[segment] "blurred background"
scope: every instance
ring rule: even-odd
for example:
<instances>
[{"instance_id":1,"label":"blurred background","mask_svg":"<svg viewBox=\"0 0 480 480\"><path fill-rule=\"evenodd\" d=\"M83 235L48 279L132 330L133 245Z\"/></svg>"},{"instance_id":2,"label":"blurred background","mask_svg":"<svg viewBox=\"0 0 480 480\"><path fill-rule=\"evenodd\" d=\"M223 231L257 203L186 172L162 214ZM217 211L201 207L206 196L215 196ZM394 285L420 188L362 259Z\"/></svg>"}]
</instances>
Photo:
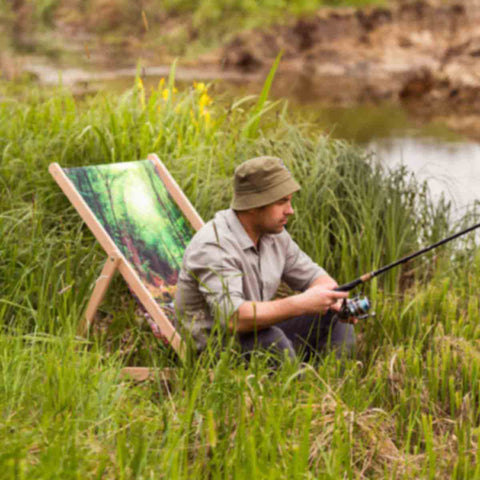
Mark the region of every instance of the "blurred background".
<instances>
[{"instance_id":1,"label":"blurred background","mask_svg":"<svg viewBox=\"0 0 480 480\"><path fill-rule=\"evenodd\" d=\"M131 87L136 74L140 74L145 85L155 85L168 74L173 61L177 59L176 79L179 85L200 81L210 83L212 91L227 97L259 93L263 82L278 53L283 52L272 90L274 97L288 99L292 113L319 130L332 136L358 142L375 155L376 160L390 167L404 162L422 180L427 180L434 196L445 195L459 215L474 201L480 172L480 6L476 0L440 1L348 0L91 0L0 0L0 74L3 80L20 84L29 83L48 88L61 83L81 98L103 90L120 92Z\"/></svg>"}]
</instances>

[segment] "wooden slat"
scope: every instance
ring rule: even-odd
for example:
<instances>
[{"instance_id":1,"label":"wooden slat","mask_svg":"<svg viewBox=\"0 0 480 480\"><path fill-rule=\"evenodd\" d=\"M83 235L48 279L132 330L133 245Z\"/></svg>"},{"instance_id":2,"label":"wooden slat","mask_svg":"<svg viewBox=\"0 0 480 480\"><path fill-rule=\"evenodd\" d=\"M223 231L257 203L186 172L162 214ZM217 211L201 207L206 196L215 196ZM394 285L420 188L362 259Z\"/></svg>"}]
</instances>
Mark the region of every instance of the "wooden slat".
<instances>
[{"instance_id":1,"label":"wooden slat","mask_svg":"<svg viewBox=\"0 0 480 480\"><path fill-rule=\"evenodd\" d=\"M166 368L160 369L161 368L139 367L126 367L121 370L120 374L120 378L125 379L129 379L140 382L144 381L149 380L159 379L164 382L167 382L176 378L176 371L170 368Z\"/></svg>"},{"instance_id":2,"label":"wooden slat","mask_svg":"<svg viewBox=\"0 0 480 480\"><path fill-rule=\"evenodd\" d=\"M161 161L156 154L151 154L147 157L154 165L156 170L163 182L166 188L172 197L193 227L197 231L205 224L196 210L165 166Z\"/></svg>"},{"instance_id":3,"label":"wooden slat","mask_svg":"<svg viewBox=\"0 0 480 480\"><path fill-rule=\"evenodd\" d=\"M81 323L78 331L79 335L84 336L93 322L95 314L106 293L107 290L120 262L120 258L114 254L113 254L107 258L101 273L96 282L94 290L90 298L83 321Z\"/></svg>"}]
</instances>

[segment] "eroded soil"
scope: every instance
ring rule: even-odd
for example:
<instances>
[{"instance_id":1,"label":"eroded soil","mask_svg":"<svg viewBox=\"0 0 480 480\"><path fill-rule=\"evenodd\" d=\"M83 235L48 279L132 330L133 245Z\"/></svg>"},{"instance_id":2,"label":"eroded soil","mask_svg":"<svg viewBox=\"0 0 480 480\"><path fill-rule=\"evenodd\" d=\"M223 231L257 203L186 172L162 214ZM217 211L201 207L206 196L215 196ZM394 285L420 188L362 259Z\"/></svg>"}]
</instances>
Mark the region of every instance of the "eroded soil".
<instances>
[{"instance_id":1,"label":"eroded soil","mask_svg":"<svg viewBox=\"0 0 480 480\"><path fill-rule=\"evenodd\" d=\"M284 51L280 69L302 79L295 87L307 98L311 96L338 104L386 100L400 101L419 114L441 117L453 128L480 139L480 1L434 2L421 1L402 2L391 8L349 9L322 9L314 15L283 26L241 34L223 49L222 61L224 68L252 72L269 68L279 51ZM289 82L287 74L284 79Z\"/></svg>"}]
</instances>

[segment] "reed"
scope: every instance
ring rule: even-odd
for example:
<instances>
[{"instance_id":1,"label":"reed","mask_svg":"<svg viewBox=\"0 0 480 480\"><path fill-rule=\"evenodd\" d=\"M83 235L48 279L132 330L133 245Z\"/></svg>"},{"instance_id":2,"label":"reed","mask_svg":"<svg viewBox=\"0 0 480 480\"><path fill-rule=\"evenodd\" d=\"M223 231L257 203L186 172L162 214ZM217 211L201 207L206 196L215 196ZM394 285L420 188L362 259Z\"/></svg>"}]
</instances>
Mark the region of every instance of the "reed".
<instances>
[{"instance_id":1,"label":"reed","mask_svg":"<svg viewBox=\"0 0 480 480\"><path fill-rule=\"evenodd\" d=\"M234 166L253 155L280 155L303 187L294 198L296 213L289 229L300 245L340 281L347 281L454 230L446 203L433 204L426 188L402 168L387 173L357 147L291 123L287 109L261 98L260 116L257 99L218 102L203 83L177 92L172 78L148 92L138 78L133 89L120 96L104 94L78 101L68 91L36 91L3 84L0 108L1 195L0 200L0 276L3 285L0 306L0 473L7 478L446 478L477 478L480 474L478 465L480 338L478 299L480 256L472 236L368 284L366 291L374 300L377 316L359 325L357 358L339 362L329 353L316 362L299 365L286 363L273 373L266 355L259 355L246 367L232 349L181 366L135 319L135 306L120 278L115 281L101 311L101 328L86 341L74 334L104 255L46 171L51 161L70 166L141 159L153 150L160 156L205 220L229 204ZM161 367L174 365L176 374L167 387L160 379L137 385L118 378L121 365L141 364Z\"/></svg>"}]
</instances>

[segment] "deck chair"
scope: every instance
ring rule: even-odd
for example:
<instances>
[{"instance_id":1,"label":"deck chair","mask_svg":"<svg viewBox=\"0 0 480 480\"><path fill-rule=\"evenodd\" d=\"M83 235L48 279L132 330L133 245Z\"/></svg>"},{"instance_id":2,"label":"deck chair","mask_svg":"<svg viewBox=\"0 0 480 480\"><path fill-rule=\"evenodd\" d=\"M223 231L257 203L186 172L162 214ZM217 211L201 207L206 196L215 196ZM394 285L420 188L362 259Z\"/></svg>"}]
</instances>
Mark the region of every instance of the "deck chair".
<instances>
[{"instance_id":1,"label":"deck chair","mask_svg":"<svg viewBox=\"0 0 480 480\"><path fill-rule=\"evenodd\" d=\"M167 341L183 360L186 353L186 345L172 323L173 300L184 251L195 231L203 226L203 221L164 165L154 153L146 160L73 168L62 168L57 162L49 165L49 171L78 212L105 251L107 258L101 273L96 282L83 319L79 327L79 334L85 335L94 321L96 312L116 271L120 272L130 289L147 312L147 318L155 335ZM148 369L131 367L122 370L122 374L141 380L149 375Z\"/></svg>"}]
</instances>

